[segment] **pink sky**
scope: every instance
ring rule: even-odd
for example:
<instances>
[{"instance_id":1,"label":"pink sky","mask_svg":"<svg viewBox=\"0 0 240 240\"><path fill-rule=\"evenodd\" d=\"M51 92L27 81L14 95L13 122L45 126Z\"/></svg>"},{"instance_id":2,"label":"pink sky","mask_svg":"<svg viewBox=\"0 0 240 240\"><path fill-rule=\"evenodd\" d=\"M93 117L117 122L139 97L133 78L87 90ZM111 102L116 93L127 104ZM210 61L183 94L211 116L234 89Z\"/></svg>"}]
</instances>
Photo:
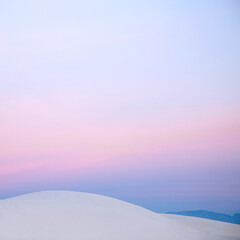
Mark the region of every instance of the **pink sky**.
<instances>
[{"instance_id":1,"label":"pink sky","mask_svg":"<svg viewBox=\"0 0 240 240\"><path fill-rule=\"evenodd\" d=\"M25 0L20 2L13 0L13 4L5 2L1 8L0 21L3 35L0 40L0 65L2 70L0 74L0 198L32 191L51 189L62 189L94 192L112 196L138 203L157 211L192 208L205 208L228 212L240 211L239 180L237 172L239 168L240 126L239 88L240 36L238 16L233 3L200 1L190 3L184 0L181 5L173 4L166 1L142 1L137 4L133 1L117 1L113 4L104 0L101 4L94 0L92 4L76 1L71 2L54 0L31 3Z\"/></svg>"}]
</instances>

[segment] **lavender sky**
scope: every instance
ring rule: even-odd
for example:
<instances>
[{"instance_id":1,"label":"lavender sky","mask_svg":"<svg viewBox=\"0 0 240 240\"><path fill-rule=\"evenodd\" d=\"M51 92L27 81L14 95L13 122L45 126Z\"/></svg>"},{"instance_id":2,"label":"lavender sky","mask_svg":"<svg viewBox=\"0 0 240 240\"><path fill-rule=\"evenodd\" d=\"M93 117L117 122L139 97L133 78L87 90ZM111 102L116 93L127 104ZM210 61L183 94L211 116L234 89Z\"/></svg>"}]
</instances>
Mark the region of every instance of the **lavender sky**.
<instances>
[{"instance_id":1,"label":"lavender sky","mask_svg":"<svg viewBox=\"0 0 240 240\"><path fill-rule=\"evenodd\" d=\"M240 72L240 3L234 0L164 1L158 0L118 0L114 1L100 0L81 1L77 0L21 0L1 0L0 13L0 100L0 199L33 191L59 189L92 192L114 197L138 204L157 212L200 209L212 210L229 213L240 211Z\"/></svg>"}]
</instances>

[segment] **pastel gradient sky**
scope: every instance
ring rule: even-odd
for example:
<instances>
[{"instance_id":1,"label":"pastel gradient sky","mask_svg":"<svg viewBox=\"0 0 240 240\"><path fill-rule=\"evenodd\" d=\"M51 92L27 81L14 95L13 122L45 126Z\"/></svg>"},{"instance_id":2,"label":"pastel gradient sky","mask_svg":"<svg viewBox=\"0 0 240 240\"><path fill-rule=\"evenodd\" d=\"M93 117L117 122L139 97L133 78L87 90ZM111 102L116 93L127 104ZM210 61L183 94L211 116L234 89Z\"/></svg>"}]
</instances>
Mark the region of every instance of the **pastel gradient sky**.
<instances>
[{"instance_id":1,"label":"pastel gradient sky","mask_svg":"<svg viewBox=\"0 0 240 240\"><path fill-rule=\"evenodd\" d=\"M2 0L0 10L0 100L0 199L34 191L57 189L92 192L114 197L160 212L169 211L203 209L229 213L240 211L240 39L240 3L234 0L202 0L192 1L130 0L102 1L92 0L87 1L71 0Z\"/></svg>"}]
</instances>

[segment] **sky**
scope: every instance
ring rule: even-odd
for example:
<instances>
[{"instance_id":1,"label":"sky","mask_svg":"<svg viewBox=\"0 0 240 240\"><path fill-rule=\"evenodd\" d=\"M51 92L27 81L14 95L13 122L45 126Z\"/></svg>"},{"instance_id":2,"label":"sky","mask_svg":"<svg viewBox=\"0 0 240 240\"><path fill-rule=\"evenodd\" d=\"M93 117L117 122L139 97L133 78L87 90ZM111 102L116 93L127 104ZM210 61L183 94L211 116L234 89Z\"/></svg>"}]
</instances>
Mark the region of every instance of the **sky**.
<instances>
[{"instance_id":1,"label":"sky","mask_svg":"<svg viewBox=\"0 0 240 240\"><path fill-rule=\"evenodd\" d=\"M203 209L233 214L240 211L240 51L240 3L234 0L183 0L179 1L145 0L118 0L114 1L100 0L79 1L75 0L21 0L1 0L0 15L0 100L0 199L26 193L45 190L67 190L97 193L137 204L157 212Z\"/></svg>"}]
</instances>

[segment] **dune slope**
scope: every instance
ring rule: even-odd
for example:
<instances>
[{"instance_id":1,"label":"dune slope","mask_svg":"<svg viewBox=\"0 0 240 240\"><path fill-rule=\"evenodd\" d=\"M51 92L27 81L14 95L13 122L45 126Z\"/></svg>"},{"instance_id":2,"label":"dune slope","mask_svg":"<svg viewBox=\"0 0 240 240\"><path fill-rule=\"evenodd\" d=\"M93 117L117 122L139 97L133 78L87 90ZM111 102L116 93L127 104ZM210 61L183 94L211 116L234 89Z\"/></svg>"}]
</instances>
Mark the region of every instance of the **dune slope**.
<instances>
[{"instance_id":1,"label":"dune slope","mask_svg":"<svg viewBox=\"0 0 240 240\"><path fill-rule=\"evenodd\" d=\"M63 191L48 191L28 194L3 200L0 200L0 240L102 240L179 240L235 240L240 239L240 229L239 225L232 224L197 218L165 214L158 214L137 206L115 199L94 194Z\"/></svg>"}]
</instances>

